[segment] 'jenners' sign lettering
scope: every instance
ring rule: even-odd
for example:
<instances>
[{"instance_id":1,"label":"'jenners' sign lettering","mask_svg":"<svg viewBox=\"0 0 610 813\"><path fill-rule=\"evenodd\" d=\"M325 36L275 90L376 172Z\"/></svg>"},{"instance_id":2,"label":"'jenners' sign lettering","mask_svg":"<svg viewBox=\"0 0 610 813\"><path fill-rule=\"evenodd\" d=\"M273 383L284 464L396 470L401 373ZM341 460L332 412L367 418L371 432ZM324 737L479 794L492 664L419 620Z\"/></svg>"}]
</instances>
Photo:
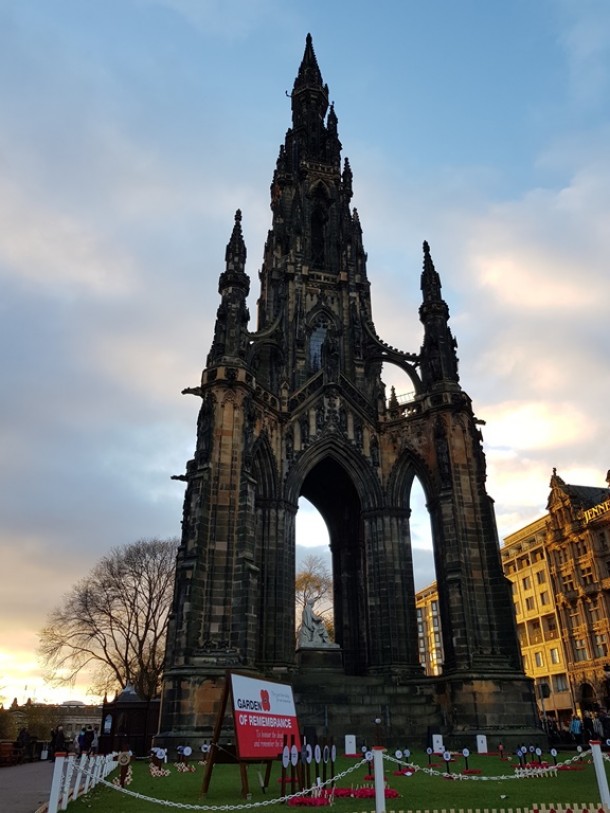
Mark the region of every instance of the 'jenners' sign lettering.
<instances>
[{"instance_id":1,"label":"'jenners' sign lettering","mask_svg":"<svg viewBox=\"0 0 610 813\"><path fill-rule=\"evenodd\" d=\"M606 512L610 510L610 499L589 509L583 510L583 518L585 523L588 523L595 519Z\"/></svg>"}]
</instances>

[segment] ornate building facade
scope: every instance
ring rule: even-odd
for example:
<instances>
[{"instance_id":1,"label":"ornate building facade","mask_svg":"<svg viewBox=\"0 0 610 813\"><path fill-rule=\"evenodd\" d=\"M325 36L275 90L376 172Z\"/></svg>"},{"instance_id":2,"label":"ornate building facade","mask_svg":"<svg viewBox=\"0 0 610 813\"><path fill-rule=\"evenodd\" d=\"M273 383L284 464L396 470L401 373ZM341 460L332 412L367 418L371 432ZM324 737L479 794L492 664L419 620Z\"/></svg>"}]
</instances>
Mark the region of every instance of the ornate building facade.
<instances>
[{"instance_id":1,"label":"ornate building facade","mask_svg":"<svg viewBox=\"0 0 610 813\"><path fill-rule=\"evenodd\" d=\"M291 681L302 725L325 726L336 736L361 731L385 708L389 738L409 726L423 738L430 727L446 732L518 729L534 724L533 691L522 670L509 586L502 572L493 504L485 490L486 466L479 427L469 397L460 385L455 341L429 246L424 242L420 316L424 337L419 352L403 352L380 340L373 322L367 261L359 215L352 206L353 178L349 160L342 161L337 119L309 37L291 95L292 121L280 150L271 184L272 223L264 250L255 330L250 327L247 300L250 289L240 211L236 216L218 286L220 298L213 341L199 385L184 391L201 399L195 455L186 466L182 540L178 555L175 594L168 635L159 742L194 741L209 731L227 669L234 668ZM318 509L328 526L334 581L334 625L337 647L333 652L294 651L295 518L302 495ZM416 476L423 486L430 512L439 588L438 611L443 624L444 674L430 681L420 667L409 522L411 485ZM380 375L383 363L396 365L410 377L415 393L411 402L400 405L393 391L388 401Z\"/></svg>"},{"instance_id":2,"label":"ornate building facade","mask_svg":"<svg viewBox=\"0 0 610 813\"><path fill-rule=\"evenodd\" d=\"M546 515L507 537L501 550L504 571L512 583L515 613L525 672L534 680L541 720L553 720L558 726L569 721L575 707L568 671L568 664L562 637L555 590L553 583L547 545L548 521L550 516Z\"/></svg>"},{"instance_id":3,"label":"ornate building facade","mask_svg":"<svg viewBox=\"0 0 610 813\"><path fill-rule=\"evenodd\" d=\"M504 572L512 584L514 610L525 671L535 682L537 702L541 719L555 722L559 728L568 722L575 711L582 715L610 708L610 488L566 484L553 470L546 515L505 538L501 553ZM431 611L437 598L436 584L418 592L416 599L422 625L419 630L421 660L428 674L435 674L438 658L434 661L430 650L434 646ZM610 486L610 471L606 480Z\"/></svg>"},{"instance_id":4,"label":"ornate building facade","mask_svg":"<svg viewBox=\"0 0 610 813\"><path fill-rule=\"evenodd\" d=\"M610 706L609 682L610 678L609 652L610 632L610 488L572 485L566 484L554 470L550 483L551 489L548 501L547 546L551 576L557 599L557 610L567 669L576 706L584 712ZM606 480L610 487L610 471Z\"/></svg>"}]
</instances>

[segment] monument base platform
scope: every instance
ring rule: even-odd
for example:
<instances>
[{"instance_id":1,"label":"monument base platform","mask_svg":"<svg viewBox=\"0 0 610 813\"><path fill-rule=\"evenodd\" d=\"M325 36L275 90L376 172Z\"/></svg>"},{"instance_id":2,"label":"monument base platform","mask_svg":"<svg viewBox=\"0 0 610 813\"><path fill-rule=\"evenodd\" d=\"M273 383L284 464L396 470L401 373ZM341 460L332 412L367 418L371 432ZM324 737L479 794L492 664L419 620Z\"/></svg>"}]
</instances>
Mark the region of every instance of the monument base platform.
<instances>
[{"instance_id":1,"label":"monument base platform","mask_svg":"<svg viewBox=\"0 0 610 813\"><path fill-rule=\"evenodd\" d=\"M432 732L442 735L445 747L456 750L466 746L476 753L478 735L485 735L489 751L497 751L500 742L507 753L522 744L546 747L546 733L535 725L536 720L531 681L523 676L496 673L483 676L466 673L434 677L400 677L384 674L355 676L342 673L340 668L330 668L330 662L326 660L326 669L316 666L313 659L307 667L303 663L291 678L300 725L322 737L332 735L338 743L348 734L356 735L359 747L381 741L388 747L428 747Z\"/></svg>"},{"instance_id":2,"label":"monument base platform","mask_svg":"<svg viewBox=\"0 0 610 813\"><path fill-rule=\"evenodd\" d=\"M321 648L309 647L301 647L296 653L297 669L333 670L337 670L343 673L343 658L341 649L338 647L325 647Z\"/></svg>"},{"instance_id":3,"label":"monument base platform","mask_svg":"<svg viewBox=\"0 0 610 813\"><path fill-rule=\"evenodd\" d=\"M483 674L464 671L438 676L413 675L410 671L356 675L346 674L343 651L338 647L302 647L297 650L294 665L285 669L256 673L292 686L301 731L308 731L308 739L333 737L339 747L347 734L356 737L358 753L363 744L370 745L378 742L388 747L424 748L431 744L431 734L441 735L445 747L456 750L466 747L476 753L479 735L484 735L489 752L497 752L501 743L506 754L523 744L546 747L546 734L535 725L537 720L532 681L519 673L495 670ZM211 739L224 687L226 670L200 665L197 672L190 666L166 672L164 692L165 703L155 744L174 749L179 745L191 745L196 753ZM235 740L232 726L221 734L223 745Z\"/></svg>"}]
</instances>

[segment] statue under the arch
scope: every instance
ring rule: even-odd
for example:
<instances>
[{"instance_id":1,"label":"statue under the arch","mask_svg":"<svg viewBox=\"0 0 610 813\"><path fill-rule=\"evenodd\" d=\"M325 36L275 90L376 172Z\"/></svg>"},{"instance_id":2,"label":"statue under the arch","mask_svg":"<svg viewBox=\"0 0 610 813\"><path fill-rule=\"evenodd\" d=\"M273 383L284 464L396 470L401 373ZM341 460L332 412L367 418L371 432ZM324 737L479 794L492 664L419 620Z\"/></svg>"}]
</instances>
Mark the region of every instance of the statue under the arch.
<instances>
[{"instance_id":1,"label":"statue under the arch","mask_svg":"<svg viewBox=\"0 0 610 813\"><path fill-rule=\"evenodd\" d=\"M159 739L163 744L197 742L209 735L227 669L250 671L292 683L301 724L368 737L371 720L384 711L387 742L402 741L407 730L414 743L432 729L450 738L465 732L488 733L509 744L534 728L536 703L522 668L509 585L502 572L493 504L485 490L486 468L481 436L469 397L460 386L455 342L428 244L424 243L420 315L424 338L419 352L402 352L381 341L373 324L367 262L358 213L352 206L352 172L347 158L342 162L337 120L309 38L291 95L292 124L281 147L271 185L272 224L264 249L256 329L250 323L247 301L250 285L239 211L236 216L219 282L220 301L212 345L199 386L185 390L201 399L195 455L186 465L182 539L177 562L175 595L168 635ZM295 647L295 521L300 495L317 507L328 527L332 560L335 641L327 653ZM430 513L445 658L441 677L425 677L420 666L409 521L411 484L416 476L422 484ZM415 396L406 404L387 396L380 376L383 363L398 365L410 378Z\"/></svg>"}]
</instances>

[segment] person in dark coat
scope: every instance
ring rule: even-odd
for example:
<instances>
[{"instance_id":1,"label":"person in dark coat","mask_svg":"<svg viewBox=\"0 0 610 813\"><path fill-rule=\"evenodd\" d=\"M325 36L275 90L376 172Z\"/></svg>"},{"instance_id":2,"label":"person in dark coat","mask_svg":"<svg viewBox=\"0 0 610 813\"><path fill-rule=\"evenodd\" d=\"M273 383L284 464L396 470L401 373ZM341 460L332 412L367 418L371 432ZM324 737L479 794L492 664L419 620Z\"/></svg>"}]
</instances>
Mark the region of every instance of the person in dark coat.
<instances>
[{"instance_id":1,"label":"person in dark coat","mask_svg":"<svg viewBox=\"0 0 610 813\"><path fill-rule=\"evenodd\" d=\"M67 747L66 740L62 725L58 725L55 731L55 735L53 745L53 761L55 760L55 756L59 753L66 753Z\"/></svg>"},{"instance_id":2,"label":"person in dark coat","mask_svg":"<svg viewBox=\"0 0 610 813\"><path fill-rule=\"evenodd\" d=\"M92 743L94 738L94 733L93 729L91 725L87 725L84 735L84 740L82 753L90 755Z\"/></svg>"},{"instance_id":3,"label":"person in dark coat","mask_svg":"<svg viewBox=\"0 0 610 813\"><path fill-rule=\"evenodd\" d=\"M86 746L86 731L84 726L79 733L77 741L77 752L80 756L87 751Z\"/></svg>"}]
</instances>

